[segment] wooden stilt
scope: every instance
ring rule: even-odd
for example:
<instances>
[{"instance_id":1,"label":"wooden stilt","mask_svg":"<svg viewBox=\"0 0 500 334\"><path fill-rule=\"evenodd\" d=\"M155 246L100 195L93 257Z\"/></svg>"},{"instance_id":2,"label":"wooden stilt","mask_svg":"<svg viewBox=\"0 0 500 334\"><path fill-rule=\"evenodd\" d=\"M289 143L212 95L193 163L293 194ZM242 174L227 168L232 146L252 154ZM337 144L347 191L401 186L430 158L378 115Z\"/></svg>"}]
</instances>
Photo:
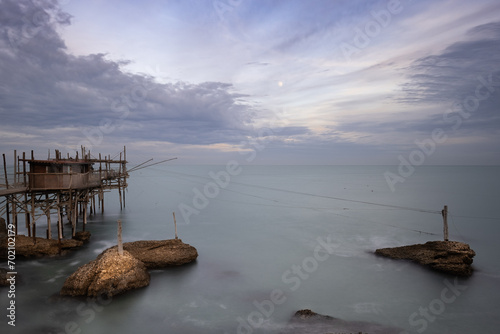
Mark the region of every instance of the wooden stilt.
<instances>
[{"instance_id":1,"label":"wooden stilt","mask_svg":"<svg viewBox=\"0 0 500 334\"><path fill-rule=\"evenodd\" d=\"M7 226L10 225L10 221L9 204L9 196L6 196L5 208L6 214L6 222Z\"/></svg>"},{"instance_id":2,"label":"wooden stilt","mask_svg":"<svg viewBox=\"0 0 500 334\"><path fill-rule=\"evenodd\" d=\"M32 235L34 244L36 244L36 227L35 210L35 196L37 196L33 193L31 193L31 217Z\"/></svg>"},{"instance_id":3,"label":"wooden stilt","mask_svg":"<svg viewBox=\"0 0 500 334\"><path fill-rule=\"evenodd\" d=\"M78 200L77 199L77 192L75 192L74 206L73 210L72 214L73 213L72 231L72 237L75 237L76 233L76 227L78 214L77 213Z\"/></svg>"},{"instance_id":4,"label":"wooden stilt","mask_svg":"<svg viewBox=\"0 0 500 334\"><path fill-rule=\"evenodd\" d=\"M448 241L448 223L447 221L448 209L447 205L445 205L443 211L442 209L443 225L444 241Z\"/></svg>"},{"instance_id":5,"label":"wooden stilt","mask_svg":"<svg viewBox=\"0 0 500 334\"><path fill-rule=\"evenodd\" d=\"M47 222L47 239L51 239L51 222L50 209L50 205L49 196L47 193L45 196L46 209L45 211Z\"/></svg>"},{"instance_id":6,"label":"wooden stilt","mask_svg":"<svg viewBox=\"0 0 500 334\"><path fill-rule=\"evenodd\" d=\"M58 241L60 242L63 237L63 231L62 216L60 200L60 194L58 191L57 198L57 208L58 226Z\"/></svg>"},{"instance_id":7,"label":"wooden stilt","mask_svg":"<svg viewBox=\"0 0 500 334\"><path fill-rule=\"evenodd\" d=\"M102 189L100 190L101 204L101 213L104 214L104 193Z\"/></svg>"},{"instance_id":8,"label":"wooden stilt","mask_svg":"<svg viewBox=\"0 0 500 334\"><path fill-rule=\"evenodd\" d=\"M87 222L87 205L88 201L86 196L86 200L85 203L81 203L83 204L83 231L85 231Z\"/></svg>"},{"instance_id":9,"label":"wooden stilt","mask_svg":"<svg viewBox=\"0 0 500 334\"><path fill-rule=\"evenodd\" d=\"M6 188L9 189L8 175L7 173L6 162L6 158L4 153L3 155L3 161L4 175Z\"/></svg>"},{"instance_id":10,"label":"wooden stilt","mask_svg":"<svg viewBox=\"0 0 500 334\"><path fill-rule=\"evenodd\" d=\"M12 212L13 223L16 235L17 235L18 223L18 218L17 213L18 215L17 208L17 204L15 200L13 200L12 203L13 214ZM13 196L13 199L16 198L14 194Z\"/></svg>"},{"instance_id":11,"label":"wooden stilt","mask_svg":"<svg viewBox=\"0 0 500 334\"><path fill-rule=\"evenodd\" d=\"M123 256L123 251L122 234L122 224L121 220L119 220L117 221L118 225L117 237L118 239L118 252L120 256Z\"/></svg>"},{"instance_id":12,"label":"wooden stilt","mask_svg":"<svg viewBox=\"0 0 500 334\"><path fill-rule=\"evenodd\" d=\"M47 223L47 239L52 239L51 236L51 219L50 212L48 209L46 213Z\"/></svg>"},{"instance_id":13,"label":"wooden stilt","mask_svg":"<svg viewBox=\"0 0 500 334\"><path fill-rule=\"evenodd\" d=\"M178 239L177 231L177 227L176 222L175 212L173 212L174 225L175 229L175 239Z\"/></svg>"},{"instance_id":14,"label":"wooden stilt","mask_svg":"<svg viewBox=\"0 0 500 334\"><path fill-rule=\"evenodd\" d=\"M15 149L14 152L14 174L13 183L15 187L17 183L17 181L16 181L17 179L17 163L16 159L17 155L17 151Z\"/></svg>"}]
</instances>

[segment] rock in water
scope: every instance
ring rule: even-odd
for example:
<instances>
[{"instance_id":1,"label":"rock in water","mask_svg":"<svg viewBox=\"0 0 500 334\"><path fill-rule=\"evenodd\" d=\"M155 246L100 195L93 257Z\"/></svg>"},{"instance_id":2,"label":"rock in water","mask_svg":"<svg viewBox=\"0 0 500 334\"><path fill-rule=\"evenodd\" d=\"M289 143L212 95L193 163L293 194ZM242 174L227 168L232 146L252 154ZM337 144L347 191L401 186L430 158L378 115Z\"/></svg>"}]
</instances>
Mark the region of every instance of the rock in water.
<instances>
[{"instance_id":1,"label":"rock in water","mask_svg":"<svg viewBox=\"0 0 500 334\"><path fill-rule=\"evenodd\" d=\"M81 232L76 232L74 237L72 238L75 240L76 240L80 241L84 243L88 243L90 239L91 235L90 232L86 231L79 231Z\"/></svg>"},{"instance_id":2,"label":"rock in water","mask_svg":"<svg viewBox=\"0 0 500 334\"><path fill-rule=\"evenodd\" d=\"M414 261L435 270L458 276L470 276L473 270L471 266L475 253L468 244L454 241L429 241L428 243L390 248L376 249L375 254L395 259L405 259Z\"/></svg>"},{"instance_id":3,"label":"rock in water","mask_svg":"<svg viewBox=\"0 0 500 334\"><path fill-rule=\"evenodd\" d=\"M124 243L122 247L136 258L144 263L148 269L155 269L186 264L195 260L198 256L196 248L188 244L183 243L181 239L171 239L169 240L146 240Z\"/></svg>"},{"instance_id":4,"label":"rock in water","mask_svg":"<svg viewBox=\"0 0 500 334\"><path fill-rule=\"evenodd\" d=\"M391 334L401 334L403 329L391 327L386 327L378 324L358 321L348 321L325 315L318 314L308 309L304 309L296 312L283 333L290 334L316 334L349 333Z\"/></svg>"},{"instance_id":5,"label":"rock in water","mask_svg":"<svg viewBox=\"0 0 500 334\"><path fill-rule=\"evenodd\" d=\"M54 256L65 253L70 250L78 248L82 246L84 242L74 239L62 239L60 245L57 239L48 239L36 237L36 243L34 243L33 238L23 235L16 235L16 257L22 258L20 257L29 258L47 256ZM6 238L0 240L0 249L4 249L7 247ZM0 252L0 258L4 258L3 252Z\"/></svg>"},{"instance_id":6,"label":"rock in water","mask_svg":"<svg viewBox=\"0 0 500 334\"><path fill-rule=\"evenodd\" d=\"M67 278L60 293L69 296L84 296L97 297L103 295L110 297L134 289L149 285L150 280L150 276L145 265L125 250L120 257L116 248L112 248L105 251L97 257L97 259L79 268L77 271Z\"/></svg>"}]
</instances>

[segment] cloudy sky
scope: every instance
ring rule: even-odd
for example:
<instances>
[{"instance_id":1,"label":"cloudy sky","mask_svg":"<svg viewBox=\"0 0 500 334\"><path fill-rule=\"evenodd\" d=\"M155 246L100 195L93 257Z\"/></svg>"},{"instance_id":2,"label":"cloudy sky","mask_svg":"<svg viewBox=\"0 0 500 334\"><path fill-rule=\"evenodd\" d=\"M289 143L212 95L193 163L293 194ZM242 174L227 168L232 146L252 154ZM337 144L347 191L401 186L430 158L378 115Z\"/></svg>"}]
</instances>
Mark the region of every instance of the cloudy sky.
<instances>
[{"instance_id":1,"label":"cloudy sky","mask_svg":"<svg viewBox=\"0 0 500 334\"><path fill-rule=\"evenodd\" d=\"M223 164L234 158L241 163L276 164L399 164L402 158L421 164L500 164L500 3L496 0L421 0L346 1L340 0L286 0L281 1L247 0L28 0L0 0L0 152L11 156L14 149L28 151L33 149L41 159L50 148L72 153L83 144L96 153L113 154L126 144L129 160L140 162L149 156L158 159L177 156L182 163Z\"/></svg>"}]
</instances>

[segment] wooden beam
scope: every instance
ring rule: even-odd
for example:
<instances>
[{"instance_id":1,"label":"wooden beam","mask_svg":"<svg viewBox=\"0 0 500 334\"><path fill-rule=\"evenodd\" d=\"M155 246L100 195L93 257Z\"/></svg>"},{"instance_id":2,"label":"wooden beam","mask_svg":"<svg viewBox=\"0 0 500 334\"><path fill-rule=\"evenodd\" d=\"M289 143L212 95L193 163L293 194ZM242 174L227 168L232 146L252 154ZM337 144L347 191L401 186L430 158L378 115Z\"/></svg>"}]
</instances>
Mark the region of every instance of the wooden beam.
<instances>
[{"instance_id":1,"label":"wooden beam","mask_svg":"<svg viewBox=\"0 0 500 334\"><path fill-rule=\"evenodd\" d=\"M444 241L448 241L448 223L447 221L448 209L447 205L445 205L443 210L442 211L443 223L443 227Z\"/></svg>"}]
</instances>

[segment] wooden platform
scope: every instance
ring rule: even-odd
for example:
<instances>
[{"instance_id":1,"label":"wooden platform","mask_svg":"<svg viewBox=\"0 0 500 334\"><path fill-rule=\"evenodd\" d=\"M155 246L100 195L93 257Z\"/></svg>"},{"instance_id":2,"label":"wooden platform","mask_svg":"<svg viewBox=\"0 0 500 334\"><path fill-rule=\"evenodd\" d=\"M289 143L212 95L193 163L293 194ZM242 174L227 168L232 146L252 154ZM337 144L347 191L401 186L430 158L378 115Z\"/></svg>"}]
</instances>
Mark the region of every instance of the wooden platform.
<instances>
[{"instance_id":1,"label":"wooden platform","mask_svg":"<svg viewBox=\"0 0 500 334\"><path fill-rule=\"evenodd\" d=\"M0 189L0 197L8 195L12 195L17 194L24 193L29 189L26 187L11 187L13 188L5 189Z\"/></svg>"}]
</instances>

